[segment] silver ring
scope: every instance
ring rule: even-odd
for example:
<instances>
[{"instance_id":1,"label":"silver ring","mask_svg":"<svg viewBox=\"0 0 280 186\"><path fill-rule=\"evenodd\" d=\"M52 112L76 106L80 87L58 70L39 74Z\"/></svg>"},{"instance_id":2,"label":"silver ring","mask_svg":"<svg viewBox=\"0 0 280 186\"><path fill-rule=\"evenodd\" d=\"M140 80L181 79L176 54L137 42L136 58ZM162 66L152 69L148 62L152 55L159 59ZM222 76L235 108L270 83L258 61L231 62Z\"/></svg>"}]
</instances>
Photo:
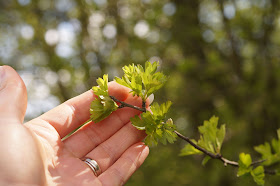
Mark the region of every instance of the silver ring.
<instances>
[{"instance_id":1,"label":"silver ring","mask_svg":"<svg viewBox=\"0 0 280 186\"><path fill-rule=\"evenodd\" d=\"M101 174L101 170L97 162L96 161L89 158L84 158L83 160L91 169L95 175L95 176L99 176Z\"/></svg>"}]
</instances>

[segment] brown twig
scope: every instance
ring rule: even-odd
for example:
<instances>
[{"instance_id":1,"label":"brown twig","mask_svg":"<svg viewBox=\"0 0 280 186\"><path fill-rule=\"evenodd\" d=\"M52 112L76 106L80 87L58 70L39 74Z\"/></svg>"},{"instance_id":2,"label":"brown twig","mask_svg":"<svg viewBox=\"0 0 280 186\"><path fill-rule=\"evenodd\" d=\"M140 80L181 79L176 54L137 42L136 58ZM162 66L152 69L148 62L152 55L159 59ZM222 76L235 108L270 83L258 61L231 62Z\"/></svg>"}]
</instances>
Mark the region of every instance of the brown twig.
<instances>
[{"instance_id":1,"label":"brown twig","mask_svg":"<svg viewBox=\"0 0 280 186\"><path fill-rule=\"evenodd\" d=\"M235 167L239 167L239 163L235 161L229 160L225 158L220 154L215 154L211 152L210 152L194 143L191 139L183 135L177 131L174 131L175 134L180 138L186 141L195 148L207 155L213 159L217 159L223 162L224 166L230 165ZM143 112L146 112L146 103L144 100L142 103L142 108L135 106L119 100L113 96L110 96L110 98L116 102L118 102L122 105L119 106L119 108L129 107ZM265 172L266 174L275 175L277 172L274 170L266 170L265 168ZM252 162L251 165L254 166L263 162L267 160L257 160L259 161Z\"/></svg>"},{"instance_id":2,"label":"brown twig","mask_svg":"<svg viewBox=\"0 0 280 186\"><path fill-rule=\"evenodd\" d=\"M239 166L238 162L229 160L225 158L220 154L215 154L211 152L210 152L203 148L197 145L189 138L183 135L177 131L173 131L177 134L177 136L186 141L195 148L207 155L209 156L213 159L217 159L221 161L222 161L225 166L230 165L235 167L239 167ZM266 174L275 175L277 172L274 170L266 170L265 168L265 172ZM265 161L266 160L257 160L259 161L252 162L251 165L254 166L261 163Z\"/></svg>"},{"instance_id":3,"label":"brown twig","mask_svg":"<svg viewBox=\"0 0 280 186\"><path fill-rule=\"evenodd\" d=\"M129 104L120 100L119 100L113 96L110 96L110 98L116 102L119 102L121 105L120 104L119 108L129 107L143 112L146 112L146 104L143 100L142 104L142 108Z\"/></svg>"},{"instance_id":4,"label":"brown twig","mask_svg":"<svg viewBox=\"0 0 280 186\"><path fill-rule=\"evenodd\" d=\"M173 131L177 134L177 136L186 141L191 145L205 154L209 156L214 159L218 159L223 162L225 166L230 165L234 166L238 166L238 162L232 161L225 158L220 154L215 154L211 152L210 152L203 148L197 145L192 141L191 140L191 139L183 135L177 131Z\"/></svg>"},{"instance_id":5,"label":"brown twig","mask_svg":"<svg viewBox=\"0 0 280 186\"><path fill-rule=\"evenodd\" d=\"M173 131L177 134L177 136L186 141L191 145L200 151L209 156L212 158L217 159L218 159L222 156L219 154L215 154L206 150L201 147L197 145L192 141L191 140L191 139L187 137L182 135L182 134L177 131Z\"/></svg>"}]
</instances>

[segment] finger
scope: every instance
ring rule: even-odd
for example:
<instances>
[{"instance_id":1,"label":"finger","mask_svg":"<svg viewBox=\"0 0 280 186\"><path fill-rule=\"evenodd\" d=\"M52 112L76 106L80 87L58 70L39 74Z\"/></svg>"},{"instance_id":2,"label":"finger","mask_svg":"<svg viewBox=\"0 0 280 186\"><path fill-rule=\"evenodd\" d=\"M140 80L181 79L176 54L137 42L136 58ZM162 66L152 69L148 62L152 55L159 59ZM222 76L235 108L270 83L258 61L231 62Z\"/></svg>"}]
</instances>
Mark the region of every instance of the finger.
<instances>
[{"instance_id":1,"label":"finger","mask_svg":"<svg viewBox=\"0 0 280 186\"><path fill-rule=\"evenodd\" d=\"M26 88L23 81L18 74L14 69L8 66L1 66L0 69L0 121L13 120L17 121L17 122L21 123L23 122L26 109L27 105L27 95ZM3 122L6 123L8 122Z\"/></svg>"},{"instance_id":2,"label":"finger","mask_svg":"<svg viewBox=\"0 0 280 186\"><path fill-rule=\"evenodd\" d=\"M146 135L144 131L141 131L137 129L129 123L123 127L115 134L103 143L98 146L85 156L97 161L102 171L106 171L126 150L127 149L132 145L143 140Z\"/></svg>"},{"instance_id":3,"label":"finger","mask_svg":"<svg viewBox=\"0 0 280 186\"><path fill-rule=\"evenodd\" d=\"M65 146L77 157L82 157L84 156L97 146L109 138L118 131L122 127L129 122L130 118L136 115L140 114L140 111L130 108L122 108L112 113L109 117L102 121L96 124L92 123L88 124L81 128L75 133L64 141ZM133 97L130 93L128 98L124 101L128 103L133 105L140 106L141 104L141 99L138 97Z\"/></svg>"},{"instance_id":4,"label":"finger","mask_svg":"<svg viewBox=\"0 0 280 186\"><path fill-rule=\"evenodd\" d=\"M149 153L149 148L146 146L141 142L131 146L128 150L126 150L122 156L107 170L104 172L98 177L100 181L101 181L103 185L124 185L124 184L130 177L143 163Z\"/></svg>"},{"instance_id":5,"label":"finger","mask_svg":"<svg viewBox=\"0 0 280 186\"><path fill-rule=\"evenodd\" d=\"M96 98L92 90L86 92L65 102L57 107L40 116L38 119L46 121L56 129L62 139L64 137L68 134L87 121L90 117L89 111L91 102ZM109 82L109 94L121 100L125 100L129 93L129 89L114 82ZM37 123L32 121L31 123Z\"/></svg>"}]
</instances>

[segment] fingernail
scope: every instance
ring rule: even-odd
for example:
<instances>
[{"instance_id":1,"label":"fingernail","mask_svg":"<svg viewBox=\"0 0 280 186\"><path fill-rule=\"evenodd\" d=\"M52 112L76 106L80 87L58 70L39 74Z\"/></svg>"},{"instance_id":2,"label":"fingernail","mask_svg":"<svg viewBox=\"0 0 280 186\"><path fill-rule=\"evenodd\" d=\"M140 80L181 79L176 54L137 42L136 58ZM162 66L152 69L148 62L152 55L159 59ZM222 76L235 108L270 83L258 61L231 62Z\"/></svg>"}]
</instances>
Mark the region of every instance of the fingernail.
<instances>
[{"instance_id":1,"label":"fingernail","mask_svg":"<svg viewBox=\"0 0 280 186\"><path fill-rule=\"evenodd\" d=\"M1 91L5 78L5 74L4 67L2 66L0 66L0 89Z\"/></svg>"},{"instance_id":2,"label":"fingernail","mask_svg":"<svg viewBox=\"0 0 280 186\"><path fill-rule=\"evenodd\" d=\"M140 144L135 147L137 148L142 148L145 144L143 142L141 143Z\"/></svg>"},{"instance_id":3,"label":"fingernail","mask_svg":"<svg viewBox=\"0 0 280 186\"><path fill-rule=\"evenodd\" d=\"M148 97L149 103L149 104L153 104L152 103L154 100L154 94L152 94Z\"/></svg>"}]
</instances>

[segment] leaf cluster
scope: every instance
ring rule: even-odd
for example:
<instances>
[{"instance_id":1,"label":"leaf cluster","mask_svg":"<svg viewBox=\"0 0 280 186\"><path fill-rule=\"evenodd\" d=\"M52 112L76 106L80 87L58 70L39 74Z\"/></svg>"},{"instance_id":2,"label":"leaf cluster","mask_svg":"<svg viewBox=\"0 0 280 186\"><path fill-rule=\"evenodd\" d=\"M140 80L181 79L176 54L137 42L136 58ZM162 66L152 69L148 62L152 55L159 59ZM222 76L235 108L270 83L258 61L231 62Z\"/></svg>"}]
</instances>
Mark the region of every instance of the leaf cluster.
<instances>
[{"instance_id":1,"label":"leaf cluster","mask_svg":"<svg viewBox=\"0 0 280 186\"><path fill-rule=\"evenodd\" d=\"M124 66L123 69L124 74L122 78L116 77L115 76L115 81L120 84L125 86L131 89L132 91L133 96L137 96L141 97L144 102L151 94L152 94L161 88L167 80L167 77L161 72L156 72L159 65L159 63L157 62L151 63L147 61L145 64L145 68L144 69L141 65L137 65L131 64L133 65Z\"/></svg>"},{"instance_id":2,"label":"leaf cluster","mask_svg":"<svg viewBox=\"0 0 280 186\"><path fill-rule=\"evenodd\" d=\"M260 165L255 168L252 165L252 159L250 155L250 154L241 153L239 156L239 162L238 160L239 167L237 175L238 177L241 176L249 174L251 174L251 175L256 183L259 185L264 185L265 182L264 179L265 176L264 167Z\"/></svg>"},{"instance_id":3,"label":"leaf cluster","mask_svg":"<svg viewBox=\"0 0 280 186\"><path fill-rule=\"evenodd\" d=\"M262 155L262 159L264 159L263 165L268 166L272 165L276 163L280 163L280 129L277 130L278 139L272 139L271 144L271 145L267 142L258 146L254 147L255 151L256 151Z\"/></svg>"},{"instance_id":4,"label":"leaf cluster","mask_svg":"<svg viewBox=\"0 0 280 186\"><path fill-rule=\"evenodd\" d=\"M165 121L165 118L168 111L171 105L170 101L167 102L160 105L158 103L154 103L150 108L152 112L145 112L140 115L140 117L136 116L130 119L132 123L137 129L141 130L145 130L147 136L145 139L145 143L150 146L155 145L157 145L159 141L160 142L164 144L168 143L166 142L173 143L176 139L177 135L173 132L176 128L171 118Z\"/></svg>"},{"instance_id":5,"label":"leaf cluster","mask_svg":"<svg viewBox=\"0 0 280 186\"><path fill-rule=\"evenodd\" d=\"M259 185L264 185L265 181L264 182L265 172L264 166L270 166L277 163L280 163L280 129L278 129L277 132L278 139L272 139L271 144L271 145L267 142L258 146L254 147L255 151L256 151L262 155L262 159L264 160L261 165L254 168L252 164L252 160L250 154L241 153L239 157L239 162L238 160L239 166L237 176L243 176L241 175L251 174L255 182Z\"/></svg>"},{"instance_id":6,"label":"leaf cluster","mask_svg":"<svg viewBox=\"0 0 280 186\"><path fill-rule=\"evenodd\" d=\"M218 122L219 118L215 116L211 117L209 121L205 120L203 126L199 126L200 139L197 141L193 139L192 140L193 143L214 154L219 154L221 150L222 144L223 143L226 131L225 128L225 124L223 124L219 129L218 126ZM190 144L187 144L181 151L180 155L183 156L191 155L196 154L202 154L202 152L197 149ZM207 156L205 160L204 158L203 164L204 164L210 159Z\"/></svg>"},{"instance_id":7,"label":"leaf cluster","mask_svg":"<svg viewBox=\"0 0 280 186\"><path fill-rule=\"evenodd\" d=\"M280 163L280 129L277 130L278 139L272 139L271 144L267 142L255 147L255 150L262 155L262 159L264 160L261 165L257 166L253 163L250 154L240 153L238 164L237 162L230 161L222 157L221 152L222 145L224 140L226 131L225 124L218 127L218 117L213 116L208 121L204 121L203 125L198 127L198 130L200 134L199 140L190 139L186 137L183 138L184 139L189 142L181 151L180 155L184 156L196 154L205 154L207 155L201 164L206 164L210 158L221 159L225 164L229 163L230 165L239 166L237 176L251 175L256 183L259 185L264 185L265 170L264 166L270 166L277 163ZM94 86L92 89L96 97L92 102L90 108L91 118L94 122L98 122L106 118L114 111L125 106L143 111L140 115L136 115L130 119L133 126L140 130L145 130L147 136L144 141L148 146L157 145L159 142L165 144L168 142L173 144L177 137L183 137L176 131L176 127L171 118L167 119L165 118L172 104L169 100L167 102L160 105L156 102L151 106L149 111L120 101L109 95L108 88L108 75L104 74L103 78L98 78L97 81L98 86ZM140 65L134 65L134 64L123 67L124 74L122 78L115 77L115 81L120 84L130 88L133 95L140 97L145 104L147 98L156 91L161 88L168 78L162 73L156 71L160 63L155 63L145 62L145 69ZM120 107L115 101L120 102Z\"/></svg>"},{"instance_id":8,"label":"leaf cluster","mask_svg":"<svg viewBox=\"0 0 280 186\"><path fill-rule=\"evenodd\" d=\"M97 97L92 102L90 108L91 120L95 121L93 122L98 122L104 119L110 115L113 111L117 110L118 106L116 102L112 100L109 96L108 89L108 75L107 74L103 75L103 80L102 78L98 78L97 81L98 86L91 87L94 93Z\"/></svg>"},{"instance_id":9,"label":"leaf cluster","mask_svg":"<svg viewBox=\"0 0 280 186\"><path fill-rule=\"evenodd\" d=\"M144 142L148 145L156 145L160 142L166 144L167 142L172 143L175 141L177 136L174 132L176 128L171 118L165 121L167 113L171 105L171 101L169 101L160 105L158 103L154 103L150 108L151 111L143 112L140 116L136 116L130 119L132 123L138 130L146 130L147 135ZM155 63L145 62L145 69L140 65L134 65L134 64L123 67L124 74L122 78L115 77L115 81L120 84L130 88L133 96L140 96L144 103L149 96L162 87L165 82L166 82L167 78L164 74L160 72L156 72L159 65L156 61ZM104 75L102 80L102 78L97 79L98 86L94 86L92 89L94 93L97 97L91 104L90 112L91 114L91 119L96 122L98 122L104 119L117 109L125 106L129 106L123 104L119 107L115 101L111 98L108 92L108 75Z\"/></svg>"}]
</instances>

